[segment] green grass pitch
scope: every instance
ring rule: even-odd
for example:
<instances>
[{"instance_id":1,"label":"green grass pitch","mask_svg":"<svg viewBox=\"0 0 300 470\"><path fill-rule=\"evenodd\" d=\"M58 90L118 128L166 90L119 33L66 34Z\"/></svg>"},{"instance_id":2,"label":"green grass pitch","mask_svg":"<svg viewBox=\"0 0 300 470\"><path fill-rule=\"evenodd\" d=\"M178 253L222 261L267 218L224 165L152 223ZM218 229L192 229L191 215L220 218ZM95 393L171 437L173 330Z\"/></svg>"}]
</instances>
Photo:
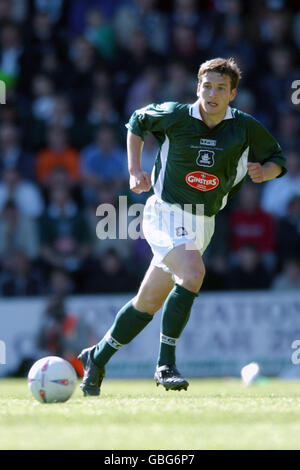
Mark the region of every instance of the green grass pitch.
<instances>
[{"instance_id":1,"label":"green grass pitch","mask_svg":"<svg viewBox=\"0 0 300 470\"><path fill-rule=\"evenodd\" d=\"M300 449L300 381L285 382L273 379L246 388L238 379L219 379L209 380L191 379L188 391L175 392L171 391L167 392L161 387L157 388L152 380L120 380L106 379L103 384L101 397L83 398L78 385L74 394L69 401L63 404L39 404L31 395L25 379L0 379L0 449L90 449L125 450L140 449L147 450L178 449Z\"/></svg>"}]
</instances>

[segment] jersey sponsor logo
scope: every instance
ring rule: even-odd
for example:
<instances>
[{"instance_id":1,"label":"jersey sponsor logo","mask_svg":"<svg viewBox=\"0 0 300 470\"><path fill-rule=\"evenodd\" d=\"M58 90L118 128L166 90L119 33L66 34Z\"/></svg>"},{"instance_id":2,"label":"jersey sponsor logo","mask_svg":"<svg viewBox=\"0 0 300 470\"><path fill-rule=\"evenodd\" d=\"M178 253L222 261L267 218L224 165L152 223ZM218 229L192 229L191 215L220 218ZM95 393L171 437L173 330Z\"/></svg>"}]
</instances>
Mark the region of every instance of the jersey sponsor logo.
<instances>
[{"instance_id":1,"label":"jersey sponsor logo","mask_svg":"<svg viewBox=\"0 0 300 470\"><path fill-rule=\"evenodd\" d=\"M200 150L198 154L198 156L196 162L199 166L212 167L214 164L214 156L215 152L211 150Z\"/></svg>"},{"instance_id":2,"label":"jersey sponsor logo","mask_svg":"<svg viewBox=\"0 0 300 470\"><path fill-rule=\"evenodd\" d=\"M219 178L215 175L204 172L198 171L194 171L189 173L188 173L185 178L185 182L190 186L193 188L203 192L211 191L219 186Z\"/></svg>"},{"instance_id":3,"label":"jersey sponsor logo","mask_svg":"<svg viewBox=\"0 0 300 470\"><path fill-rule=\"evenodd\" d=\"M216 146L217 141L212 139L207 139L201 138L200 141L200 145L212 146Z\"/></svg>"}]
</instances>

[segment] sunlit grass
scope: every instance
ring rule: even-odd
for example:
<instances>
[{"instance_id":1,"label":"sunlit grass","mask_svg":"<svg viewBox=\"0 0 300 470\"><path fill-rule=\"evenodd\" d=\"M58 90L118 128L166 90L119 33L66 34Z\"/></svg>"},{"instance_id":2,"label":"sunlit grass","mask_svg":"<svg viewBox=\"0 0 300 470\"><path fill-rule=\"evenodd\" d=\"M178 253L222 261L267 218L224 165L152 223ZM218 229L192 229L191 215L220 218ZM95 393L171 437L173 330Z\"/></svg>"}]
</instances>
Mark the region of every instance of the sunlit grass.
<instances>
[{"instance_id":1,"label":"sunlit grass","mask_svg":"<svg viewBox=\"0 0 300 470\"><path fill-rule=\"evenodd\" d=\"M191 379L188 391L174 392L167 392L161 387L156 388L152 380L105 380L100 398L83 398L79 386L69 401L63 404L41 404L34 400L27 387L25 379L0 379L0 449L157 449L300 449L300 382L286 382L272 380L246 388L239 380L207 380Z\"/></svg>"}]
</instances>

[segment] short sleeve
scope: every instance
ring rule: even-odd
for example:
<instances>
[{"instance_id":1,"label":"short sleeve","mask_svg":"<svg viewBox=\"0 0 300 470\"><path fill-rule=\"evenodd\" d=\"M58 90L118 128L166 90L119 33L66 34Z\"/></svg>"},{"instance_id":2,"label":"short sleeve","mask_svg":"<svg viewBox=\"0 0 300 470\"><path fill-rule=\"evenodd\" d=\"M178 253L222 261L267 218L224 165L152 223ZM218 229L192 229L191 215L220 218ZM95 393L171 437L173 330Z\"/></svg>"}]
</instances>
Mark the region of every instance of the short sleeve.
<instances>
[{"instance_id":1,"label":"short sleeve","mask_svg":"<svg viewBox=\"0 0 300 470\"><path fill-rule=\"evenodd\" d=\"M273 136L269 132L264 126L255 119L251 117L248 122L249 140L250 145L249 160L251 162L258 162L262 164L269 162L273 162L281 166L282 170L281 174L277 176L279 177L283 176L287 172L286 165L286 159L283 154L282 150L279 144Z\"/></svg>"},{"instance_id":2,"label":"short sleeve","mask_svg":"<svg viewBox=\"0 0 300 470\"><path fill-rule=\"evenodd\" d=\"M153 133L156 137L160 134L165 134L168 128L172 124L174 112L177 104L174 102L167 102L160 104L151 104L135 111L130 118L128 123L125 126L134 134L140 137L144 140L148 132Z\"/></svg>"}]
</instances>

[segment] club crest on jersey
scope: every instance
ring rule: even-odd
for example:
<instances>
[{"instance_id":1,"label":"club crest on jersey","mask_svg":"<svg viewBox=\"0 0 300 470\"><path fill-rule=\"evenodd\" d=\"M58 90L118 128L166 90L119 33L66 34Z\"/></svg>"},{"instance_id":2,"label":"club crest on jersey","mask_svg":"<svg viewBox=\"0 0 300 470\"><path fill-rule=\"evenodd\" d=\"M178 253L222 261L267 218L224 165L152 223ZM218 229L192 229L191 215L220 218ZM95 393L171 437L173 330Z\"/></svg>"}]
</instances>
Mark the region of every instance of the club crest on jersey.
<instances>
[{"instance_id":1,"label":"club crest on jersey","mask_svg":"<svg viewBox=\"0 0 300 470\"><path fill-rule=\"evenodd\" d=\"M219 178L215 175L204 172L198 171L195 171L188 173L185 178L185 182L191 187L200 191L205 192L210 191L218 187L219 185Z\"/></svg>"},{"instance_id":2,"label":"club crest on jersey","mask_svg":"<svg viewBox=\"0 0 300 470\"><path fill-rule=\"evenodd\" d=\"M212 167L214 164L214 156L215 152L211 150L200 150L198 154L198 156L196 162L199 166Z\"/></svg>"}]
</instances>

